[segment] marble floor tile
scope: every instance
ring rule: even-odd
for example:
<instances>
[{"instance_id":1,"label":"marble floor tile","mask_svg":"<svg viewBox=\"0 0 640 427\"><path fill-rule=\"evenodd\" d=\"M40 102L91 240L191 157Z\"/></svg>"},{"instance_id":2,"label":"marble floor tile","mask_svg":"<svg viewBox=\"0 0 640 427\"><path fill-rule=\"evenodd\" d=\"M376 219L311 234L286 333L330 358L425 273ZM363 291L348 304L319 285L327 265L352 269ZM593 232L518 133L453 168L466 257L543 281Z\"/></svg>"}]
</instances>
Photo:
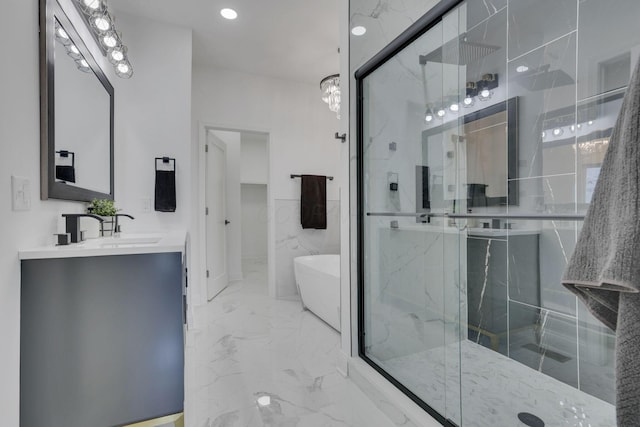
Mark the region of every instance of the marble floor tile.
<instances>
[{"instance_id":1,"label":"marble floor tile","mask_svg":"<svg viewBox=\"0 0 640 427\"><path fill-rule=\"evenodd\" d=\"M186 373L185 422L188 427L285 426L365 426L369 427L393 425L357 386L337 372L336 367L340 346L340 335L308 311L303 310L299 301L274 300L268 297L266 278L266 261L244 266L245 280L232 284L208 304L195 309L196 324L200 328L188 330L186 348Z\"/></svg>"}]
</instances>

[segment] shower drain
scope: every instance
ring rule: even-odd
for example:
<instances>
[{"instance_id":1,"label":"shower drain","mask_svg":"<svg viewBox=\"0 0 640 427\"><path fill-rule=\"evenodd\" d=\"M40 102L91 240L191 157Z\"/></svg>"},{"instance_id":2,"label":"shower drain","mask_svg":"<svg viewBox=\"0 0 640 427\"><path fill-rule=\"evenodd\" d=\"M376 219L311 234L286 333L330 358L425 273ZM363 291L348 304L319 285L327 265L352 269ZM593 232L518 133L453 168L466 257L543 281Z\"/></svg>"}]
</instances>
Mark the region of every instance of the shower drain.
<instances>
[{"instance_id":1,"label":"shower drain","mask_svg":"<svg viewBox=\"0 0 640 427\"><path fill-rule=\"evenodd\" d=\"M521 422L527 426L532 427L542 427L546 426L542 419L530 413L524 412L518 413L518 418Z\"/></svg>"}]
</instances>

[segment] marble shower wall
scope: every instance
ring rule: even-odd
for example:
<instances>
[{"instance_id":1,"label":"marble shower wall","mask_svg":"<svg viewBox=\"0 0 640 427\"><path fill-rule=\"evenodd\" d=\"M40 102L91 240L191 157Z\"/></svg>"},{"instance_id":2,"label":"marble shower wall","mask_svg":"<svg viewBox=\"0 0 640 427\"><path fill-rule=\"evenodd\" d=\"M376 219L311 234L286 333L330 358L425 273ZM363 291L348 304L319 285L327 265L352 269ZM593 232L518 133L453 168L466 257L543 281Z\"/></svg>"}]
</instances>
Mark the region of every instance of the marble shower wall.
<instances>
[{"instance_id":1,"label":"marble shower wall","mask_svg":"<svg viewBox=\"0 0 640 427\"><path fill-rule=\"evenodd\" d=\"M299 296L295 280L293 263L294 258L300 256L324 254L340 254L340 202L336 200L327 200L327 230L303 229L300 222L300 200L275 199L276 228L275 232L276 246L275 260L276 264L276 298L298 298Z\"/></svg>"}]
</instances>

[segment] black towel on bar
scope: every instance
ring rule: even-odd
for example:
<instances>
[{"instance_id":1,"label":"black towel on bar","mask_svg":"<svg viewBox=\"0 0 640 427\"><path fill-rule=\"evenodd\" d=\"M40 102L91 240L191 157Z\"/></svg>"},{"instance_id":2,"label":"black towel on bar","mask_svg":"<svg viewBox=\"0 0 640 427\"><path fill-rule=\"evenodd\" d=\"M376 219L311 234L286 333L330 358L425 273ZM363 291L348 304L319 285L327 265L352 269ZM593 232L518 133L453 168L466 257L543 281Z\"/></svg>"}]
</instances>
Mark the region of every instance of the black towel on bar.
<instances>
[{"instance_id":1,"label":"black towel on bar","mask_svg":"<svg viewBox=\"0 0 640 427\"><path fill-rule=\"evenodd\" d=\"M176 208L176 186L175 171L156 170L155 193L155 210L162 212L175 212Z\"/></svg>"},{"instance_id":2,"label":"black towel on bar","mask_svg":"<svg viewBox=\"0 0 640 427\"><path fill-rule=\"evenodd\" d=\"M75 170L74 166L66 165L56 165L55 169L56 175L56 179L58 179L67 182L75 183Z\"/></svg>"},{"instance_id":3,"label":"black towel on bar","mask_svg":"<svg viewBox=\"0 0 640 427\"><path fill-rule=\"evenodd\" d=\"M326 176L306 175L301 175L301 223L303 229L327 229L326 197Z\"/></svg>"}]
</instances>

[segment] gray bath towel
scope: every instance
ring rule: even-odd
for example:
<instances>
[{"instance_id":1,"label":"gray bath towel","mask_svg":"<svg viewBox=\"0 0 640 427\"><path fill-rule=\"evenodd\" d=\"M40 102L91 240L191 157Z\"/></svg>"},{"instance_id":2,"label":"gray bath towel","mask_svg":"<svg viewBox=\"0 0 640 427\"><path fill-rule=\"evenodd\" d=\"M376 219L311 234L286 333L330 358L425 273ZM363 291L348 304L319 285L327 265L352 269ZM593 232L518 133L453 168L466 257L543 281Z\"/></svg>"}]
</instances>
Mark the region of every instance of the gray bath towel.
<instances>
[{"instance_id":1,"label":"gray bath towel","mask_svg":"<svg viewBox=\"0 0 640 427\"><path fill-rule=\"evenodd\" d=\"M640 292L640 206L640 61L636 66L624 99L621 111L611 136L609 145L576 248L565 271L562 283L582 300L593 314L616 333L616 370L617 380L616 403L618 426L640 426Z\"/></svg>"}]
</instances>

